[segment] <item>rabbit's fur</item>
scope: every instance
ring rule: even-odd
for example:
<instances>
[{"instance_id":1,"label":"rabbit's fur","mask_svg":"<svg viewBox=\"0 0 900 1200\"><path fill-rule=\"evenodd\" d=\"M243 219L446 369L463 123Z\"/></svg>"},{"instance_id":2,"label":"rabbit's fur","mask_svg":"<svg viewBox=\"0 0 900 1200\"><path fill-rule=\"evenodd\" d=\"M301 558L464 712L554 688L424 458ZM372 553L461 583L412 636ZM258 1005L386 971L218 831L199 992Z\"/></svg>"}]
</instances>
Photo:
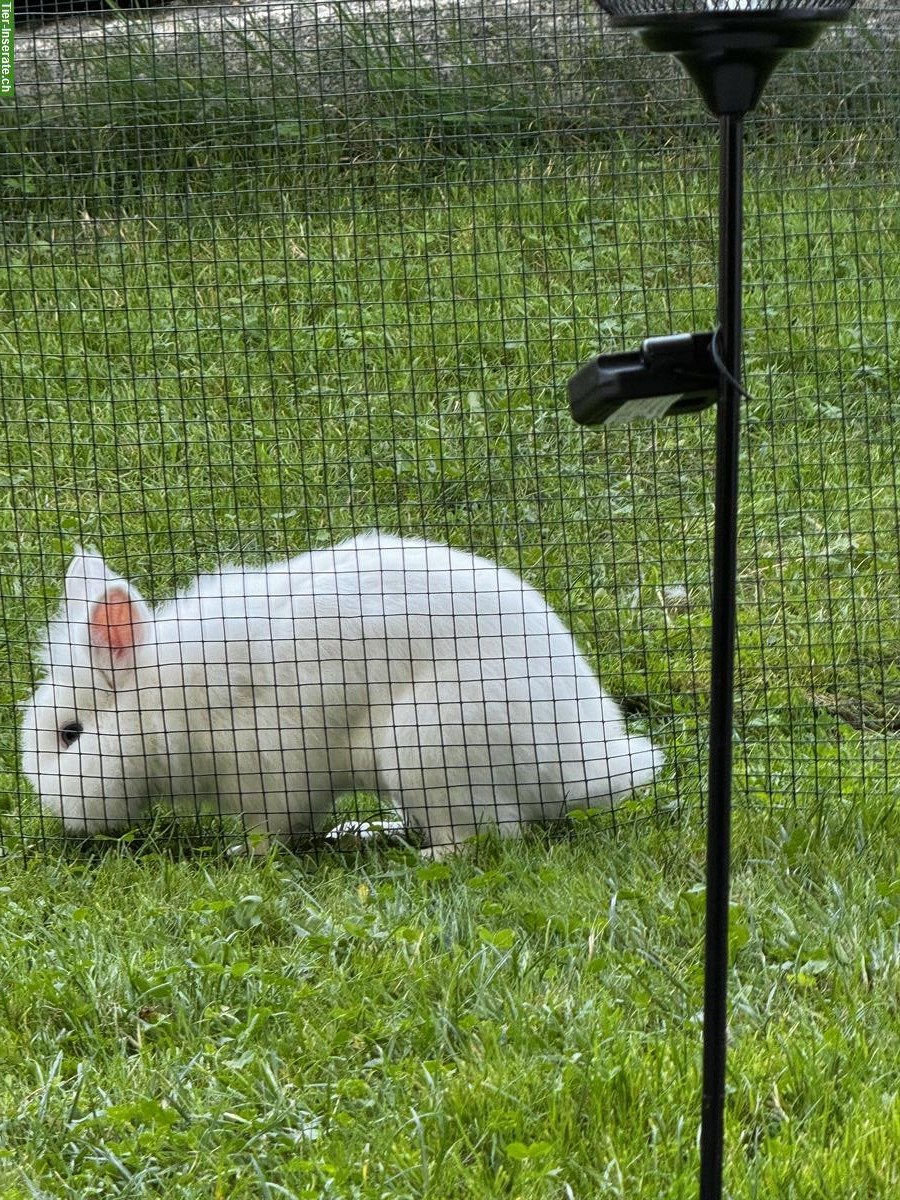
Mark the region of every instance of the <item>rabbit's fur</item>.
<instances>
[{"instance_id":1,"label":"rabbit's fur","mask_svg":"<svg viewBox=\"0 0 900 1200\"><path fill-rule=\"evenodd\" d=\"M47 676L25 707L22 768L48 810L74 832L118 830L145 814L154 795L214 803L219 810L240 813L248 829L277 838L323 826L341 791L373 791L400 810L408 827L420 829L424 844L439 848L456 843L487 822L507 834L532 821L556 818L572 807L602 806L652 779L662 757L645 738L626 734L621 713L601 687L564 625L537 592L506 569L444 546L374 532L261 569L228 568L199 577L188 590L153 613L130 583L112 573L98 553L78 550L67 570L63 608L50 626L42 657Z\"/></svg>"}]
</instances>

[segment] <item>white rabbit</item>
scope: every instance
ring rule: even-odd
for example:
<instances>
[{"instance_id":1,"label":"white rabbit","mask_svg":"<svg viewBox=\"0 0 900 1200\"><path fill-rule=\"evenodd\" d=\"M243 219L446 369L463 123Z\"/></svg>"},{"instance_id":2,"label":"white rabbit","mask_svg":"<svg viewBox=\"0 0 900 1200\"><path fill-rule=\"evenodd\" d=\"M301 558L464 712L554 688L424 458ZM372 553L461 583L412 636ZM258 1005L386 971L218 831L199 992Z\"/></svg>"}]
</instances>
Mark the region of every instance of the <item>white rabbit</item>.
<instances>
[{"instance_id":1,"label":"white rabbit","mask_svg":"<svg viewBox=\"0 0 900 1200\"><path fill-rule=\"evenodd\" d=\"M47 676L25 707L22 768L44 804L70 831L93 832L119 829L145 814L154 795L213 802L218 810L242 814L246 829L277 838L323 825L342 791L373 791L401 811L407 826L420 829L424 846L450 847L489 822L508 834L530 821L556 818L572 807L608 806L614 798L652 780L662 758L647 739L626 734L620 710L604 692L564 625L537 592L506 569L445 546L375 532L262 569L231 567L198 578L188 590L153 613L130 583L112 573L98 553L78 550L67 571L63 608L49 629L42 657Z\"/></svg>"}]
</instances>

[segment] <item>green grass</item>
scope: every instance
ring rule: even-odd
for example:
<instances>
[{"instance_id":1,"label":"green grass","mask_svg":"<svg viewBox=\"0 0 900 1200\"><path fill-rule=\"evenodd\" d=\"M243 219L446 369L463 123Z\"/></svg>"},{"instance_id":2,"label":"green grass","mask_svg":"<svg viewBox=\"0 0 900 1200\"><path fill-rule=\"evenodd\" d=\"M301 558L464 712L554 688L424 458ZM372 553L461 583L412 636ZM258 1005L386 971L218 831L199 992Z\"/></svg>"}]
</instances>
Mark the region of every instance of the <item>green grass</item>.
<instances>
[{"instance_id":1,"label":"green grass","mask_svg":"<svg viewBox=\"0 0 900 1200\"><path fill-rule=\"evenodd\" d=\"M501 557L540 585L571 621L609 686L665 746L670 764L656 794L561 841L488 845L447 866L423 867L402 852L361 860L240 862L202 849L183 862L168 849L61 858L15 777L15 714L2 723L5 864L0 924L3 1196L513 1197L694 1195L698 1088L702 839L696 815L705 766L712 433L710 417L611 432L575 430L564 409L566 375L598 345L631 345L648 331L704 325L712 309L711 174L622 153L601 160L513 159L445 166L438 180L326 191L315 209L292 207L290 193L263 190L255 218L200 197L189 226L149 200L142 213L47 218L7 258L0 323L4 416L0 534L4 704L28 694L29 650L54 602L71 540L92 541L155 598L221 557L281 555L371 524L437 536ZM733 1002L727 1178L731 1196L891 1196L897 1187L897 644L894 407L888 344L898 305L897 187L871 168L863 207L858 177L767 169L753 177L747 247L748 386L743 510ZM656 806L681 820L631 821Z\"/></svg>"},{"instance_id":2,"label":"green grass","mask_svg":"<svg viewBox=\"0 0 900 1200\"><path fill-rule=\"evenodd\" d=\"M343 110L315 121L330 75L297 107L302 72L272 73L270 93L227 71L145 71L139 45L123 76L69 90L64 111L23 100L0 134L5 169L0 286L0 849L0 1200L58 1197L560 1197L694 1195L699 1080L704 750L708 698L713 417L582 432L567 417L565 380L595 349L634 346L645 334L710 326L714 308L714 144L668 81L658 108L647 107L648 74L601 111L613 66L608 56L562 76L581 99L573 112L558 77L464 61L464 88L395 50L355 60ZM896 116L861 55L853 88L827 53L818 62L824 122L793 122L790 106L765 110L750 135L746 256L747 386L743 461L728 1193L735 1197L890 1197L898 1191L898 816L900 661L895 343L900 302L900 196L885 136ZM441 538L503 560L542 588L570 623L610 689L667 750L661 785L608 820L579 823L570 838L480 844L452 863L425 866L410 852L250 861L221 853L214 825L65 855L16 774L16 709L32 685L31 651L56 600L73 541L95 543L154 600L222 559L264 560L373 526ZM782 79L787 97L812 86L808 77Z\"/></svg>"},{"instance_id":3,"label":"green grass","mask_svg":"<svg viewBox=\"0 0 900 1200\"><path fill-rule=\"evenodd\" d=\"M595 348L634 345L648 332L704 327L713 319L712 171L682 170L656 157L613 151L603 157L498 158L443 165L441 178L398 187L388 166L376 186L320 191L317 207L295 207L293 194L259 187L257 214L231 214L220 197L197 197L190 222L152 202L130 217L100 212L36 223L26 244L8 250L0 294L0 366L4 382L0 540L6 658L0 688L7 699L23 697L30 686L29 648L53 607L72 541L95 543L153 599L223 559L280 557L373 525L445 539L501 559L541 586L595 656L609 689L651 725L673 763L655 798L662 807L696 802L701 788L708 671L712 416L606 432L577 430L565 410L565 379ZM896 454L890 340L900 295L897 189L872 166L863 205L858 173L804 174L764 167L755 174L748 203L747 264L748 387L741 548L740 712L743 789L753 801L823 803L845 775L883 793L898 758L892 730L900 691L900 609L896 597ZM13 721L1 730L6 807L16 809Z\"/></svg>"},{"instance_id":4,"label":"green grass","mask_svg":"<svg viewBox=\"0 0 900 1200\"><path fill-rule=\"evenodd\" d=\"M37 1196L296 1197L427 1197L691 1196L695 1194L701 995L702 848L699 832L652 825L610 836L586 828L570 843L486 844L456 863L424 866L400 853L309 866L281 857L264 862L174 861L166 854L8 867L0 894L0 1111L0 1194L7 1200ZM732 917L733 973L727 1155L729 1196L890 1197L897 1189L900 924L896 813L886 821L857 794L844 796L849 811L812 834L805 819L778 825L738 818Z\"/></svg>"},{"instance_id":5,"label":"green grass","mask_svg":"<svg viewBox=\"0 0 900 1200\"><path fill-rule=\"evenodd\" d=\"M441 6L433 19L402 11L368 11L355 4L332 5L333 17L312 18L312 8L298 3L293 29L268 21L266 10L223 15L221 28L197 32L184 27L175 40L139 17L103 38L69 39L35 56L24 41L17 48L17 96L0 110L1 237L18 237L22 225L42 217L63 199L92 212L97 205L140 211L149 196L181 197L208 190L243 191L250 212L256 211L260 163L277 173L291 191L325 173L357 181L387 162L414 179L450 160L499 151L515 140L523 154L548 145L597 151L619 146L679 144L682 160L708 120L677 63L642 50L631 35L602 26L598 10L577 0L559 0L539 13L489 2L480 8ZM823 37L810 52L777 71L753 120L761 142L804 163L856 159L860 146L891 170L899 127L895 85L900 46L856 11L846 28Z\"/></svg>"}]
</instances>

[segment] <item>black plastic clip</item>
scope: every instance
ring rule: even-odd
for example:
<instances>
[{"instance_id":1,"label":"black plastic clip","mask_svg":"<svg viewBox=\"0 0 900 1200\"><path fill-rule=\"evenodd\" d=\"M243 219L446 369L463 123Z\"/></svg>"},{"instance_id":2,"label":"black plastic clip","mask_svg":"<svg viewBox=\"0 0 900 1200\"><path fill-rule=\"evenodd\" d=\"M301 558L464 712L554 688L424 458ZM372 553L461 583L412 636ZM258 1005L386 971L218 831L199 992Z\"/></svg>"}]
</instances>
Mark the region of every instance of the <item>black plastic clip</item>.
<instances>
[{"instance_id":1,"label":"black plastic clip","mask_svg":"<svg viewBox=\"0 0 900 1200\"><path fill-rule=\"evenodd\" d=\"M638 351L602 354L582 366L569 382L568 388L571 415L582 426L621 423L642 417L656 418L677 413L699 411L713 405L718 397L721 375L712 350L713 332L669 335L645 339Z\"/></svg>"}]
</instances>

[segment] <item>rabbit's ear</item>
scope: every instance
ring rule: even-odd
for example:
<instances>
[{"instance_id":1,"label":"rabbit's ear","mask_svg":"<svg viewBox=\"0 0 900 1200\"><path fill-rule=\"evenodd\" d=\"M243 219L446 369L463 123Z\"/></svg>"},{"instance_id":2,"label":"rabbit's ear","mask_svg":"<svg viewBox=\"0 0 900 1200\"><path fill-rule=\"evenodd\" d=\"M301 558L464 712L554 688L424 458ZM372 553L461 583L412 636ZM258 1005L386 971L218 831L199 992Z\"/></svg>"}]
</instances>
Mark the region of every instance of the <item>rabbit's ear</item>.
<instances>
[{"instance_id":1,"label":"rabbit's ear","mask_svg":"<svg viewBox=\"0 0 900 1200\"><path fill-rule=\"evenodd\" d=\"M127 585L120 583L110 583L100 598L89 607L89 638L92 651L99 651L100 665L105 667L107 658L112 667L133 667L136 648L146 640L150 616L145 604L138 594Z\"/></svg>"},{"instance_id":2,"label":"rabbit's ear","mask_svg":"<svg viewBox=\"0 0 900 1200\"><path fill-rule=\"evenodd\" d=\"M121 671L134 667L136 649L148 640L152 617L147 605L132 585L109 569L101 555L95 551L77 548L69 567L65 581L64 615L61 623L71 641L88 646L92 668L102 672L109 686L115 686L117 677L121 680Z\"/></svg>"},{"instance_id":3,"label":"rabbit's ear","mask_svg":"<svg viewBox=\"0 0 900 1200\"><path fill-rule=\"evenodd\" d=\"M85 549L76 547L66 575L64 592L66 602L70 604L87 603L103 590L104 585L113 582L121 582L120 578L109 569L101 555L93 548Z\"/></svg>"}]
</instances>

